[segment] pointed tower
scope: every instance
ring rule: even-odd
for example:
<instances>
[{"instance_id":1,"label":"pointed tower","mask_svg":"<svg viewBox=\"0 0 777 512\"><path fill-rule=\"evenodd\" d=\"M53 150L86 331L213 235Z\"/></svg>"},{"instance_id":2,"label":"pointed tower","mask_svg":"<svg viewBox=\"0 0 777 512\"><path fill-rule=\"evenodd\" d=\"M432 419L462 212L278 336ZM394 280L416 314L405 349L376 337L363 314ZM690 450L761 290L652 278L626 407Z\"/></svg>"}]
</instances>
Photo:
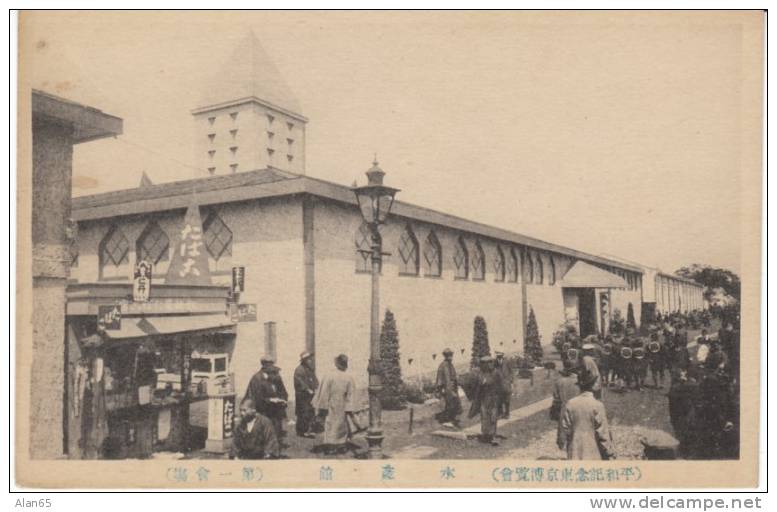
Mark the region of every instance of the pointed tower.
<instances>
[{"instance_id":1,"label":"pointed tower","mask_svg":"<svg viewBox=\"0 0 777 512\"><path fill-rule=\"evenodd\" d=\"M302 115L300 106L278 70L264 51L255 35L251 32L238 46L211 83L205 85L206 94L200 102L200 106L192 111L196 125L196 162L211 174L226 174L272 167L300 174L305 173L305 130L307 118Z\"/></svg>"}]
</instances>

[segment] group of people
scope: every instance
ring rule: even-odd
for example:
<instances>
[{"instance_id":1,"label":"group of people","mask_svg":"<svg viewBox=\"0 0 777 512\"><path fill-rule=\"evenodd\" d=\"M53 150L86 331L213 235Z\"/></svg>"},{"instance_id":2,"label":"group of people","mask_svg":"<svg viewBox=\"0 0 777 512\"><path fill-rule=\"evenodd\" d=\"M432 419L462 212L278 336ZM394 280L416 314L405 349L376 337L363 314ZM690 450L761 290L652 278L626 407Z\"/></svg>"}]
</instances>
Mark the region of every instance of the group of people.
<instances>
[{"instance_id":1,"label":"group of people","mask_svg":"<svg viewBox=\"0 0 777 512\"><path fill-rule=\"evenodd\" d=\"M354 379L347 373L348 357L342 354L335 358L334 363L336 371L319 382L315 372L314 354L306 351L300 355L300 363L294 373L295 411L295 430L298 437L313 438L323 431L323 441L321 447L325 453L332 453L343 450L354 433L363 430L356 418L356 389ZM240 417L234 433L230 457L244 459L273 459L282 457L282 449L289 446L283 441L287 434L283 427L287 415L288 393L274 360L269 357L262 357L260 370L251 378L240 406Z\"/></svg>"}]
</instances>

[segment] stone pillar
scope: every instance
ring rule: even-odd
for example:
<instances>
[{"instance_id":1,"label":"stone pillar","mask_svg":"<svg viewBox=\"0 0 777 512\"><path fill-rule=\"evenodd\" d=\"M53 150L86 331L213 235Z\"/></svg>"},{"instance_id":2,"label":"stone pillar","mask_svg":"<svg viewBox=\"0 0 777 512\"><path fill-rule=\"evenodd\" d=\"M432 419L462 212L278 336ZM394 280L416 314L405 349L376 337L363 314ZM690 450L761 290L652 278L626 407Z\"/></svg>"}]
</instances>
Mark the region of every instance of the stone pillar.
<instances>
[{"instance_id":1,"label":"stone pillar","mask_svg":"<svg viewBox=\"0 0 777 512\"><path fill-rule=\"evenodd\" d=\"M51 121L34 119L33 126L32 226L33 266L33 352L31 373L30 414L30 458L47 459L63 457L64 446L65 318L65 291L70 262L69 239L65 221L70 218L71 173L72 163L72 128Z\"/></svg>"}]
</instances>

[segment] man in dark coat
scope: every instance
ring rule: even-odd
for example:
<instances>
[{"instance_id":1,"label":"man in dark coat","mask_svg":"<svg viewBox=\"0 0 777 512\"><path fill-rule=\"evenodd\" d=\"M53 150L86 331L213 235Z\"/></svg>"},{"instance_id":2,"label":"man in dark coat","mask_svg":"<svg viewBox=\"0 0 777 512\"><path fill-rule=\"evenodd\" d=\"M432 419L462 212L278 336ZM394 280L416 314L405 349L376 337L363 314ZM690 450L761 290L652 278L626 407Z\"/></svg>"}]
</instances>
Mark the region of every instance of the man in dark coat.
<instances>
[{"instance_id":1,"label":"man in dark coat","mask_svg":"<svg viewBox=\"0 0 777 512\"><path fill-rule=\"evenodd\" d=\"M437 421L442 424L448 423L456 427L460 426L458 418L462 411L461 403L458 392L459 386L456 371L452 363L453 353L452 349L446 348L443 352L444 359L440 364L438 368L436 380L436 387L440 395L443 407L443 410L436 415Z\"/></svg>"},{"instance_id":2,"label":"man in dark coat","mask_svg":"<svg viewBox=\"0 0 777 512\"><path fill-rule=\"evenodd\" d=\"M279 369L274 364L274 359L264 356L261 360L261 369L251 378L245 394L244 399L251 399L254 403L258 413L270 419L275 427L277 436L279 440L284 436L283 421L286 417L286 408L288 395L279 373Z\"/></svg>"},{"instance_id":3,"label":"man in dark coat","mask_svg":"<svg viewBox=\"0 0 777 512\"><path fill-rule=\"evenodd\" d=\"M495 446L499 445L494 439L496 434L498 417L497 410L499 395L503 389L501 374L495 371L495 360L490 356L485 356L480 359L480 369L474 387L473 401L469 413L470 419L480 414L481 420L481 432L480 441Z\"/></svg>"},{"instance_id":4,"label":"man in dark coat","mask_svg":"<svg viewBox=\"0 0 777 512\"><path fill-rule=\"evenodd\" d=\"M578 395L580 391L578 385L578 380L575 366L571 360L565 359L563 362L563 368L558 379L554 382L553 391L553 400L550 413L550 419L559 421L561 410L568 400Z\"/></svg>"},{"instance_id":5,"label":"man in dark coat","mask_svg":"<svg viewBox=\"0 0 777 512\"><path fill-rule=\"evenodd\" d=\"M671 386L668 395L668 400L670 421L676 437L680 443L679 450L681 455L685 456L693 450L693 429L695 412L694 408L697 398L698 387L695 379L689 376L687 370L676 368L671 371Z\"/></svg>"},{"instance_id":6,"label":"man in dark coat","mask_svg":"<svg viewBox=\"0 0 777 512\"><path fill-rule=\"evenodd\" d=\"M265 416L257 413L253 399L243 399L240 408L240 423L234 432L230 454L230 459L274 459L280 457L280 448L273 423Z\"/></svg>"},{"instance_id":7,"label":"man in dark coat","mask_svg":"<svg viewBox=\"0 0 777 512\"><path fill-rule=\"evenodd\" d=\"M296 423L295 427L297 435L301 437L312 438L316 437L313 431L315 416L315 411L312 405L312 400L318 388L318 380L315 373L315 368L314 355L310 352L305 351L300 356L300 365L295 369L294 376L295 402Z\"/></svg>"},{"instance_id":8,"label":"man in dark coat","mask_svg":"<svg viewBox=\"0 0 777 512\"><path fill-rule=\"evenodd\" d=\"M508 360L506 360L503 352L496 352L496 371L501 374L501 378L503 387L499 397L498 411L497 412L500 418L504 419L508 419L510 415L510 404L512 392L512 385L514 380L512 367Z\"/></svg>"}]
</instances>

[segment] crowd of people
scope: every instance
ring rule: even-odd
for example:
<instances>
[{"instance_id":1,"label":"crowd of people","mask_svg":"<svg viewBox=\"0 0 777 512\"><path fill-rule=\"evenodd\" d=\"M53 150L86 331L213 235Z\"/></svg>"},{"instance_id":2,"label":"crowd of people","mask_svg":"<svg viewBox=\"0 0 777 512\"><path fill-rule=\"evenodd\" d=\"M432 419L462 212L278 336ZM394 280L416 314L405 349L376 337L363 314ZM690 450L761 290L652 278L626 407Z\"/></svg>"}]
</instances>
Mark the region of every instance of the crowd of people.
<instances>
[{"instance_id":1,"label":"crowd of people","mask_svg":"<svg viewBox=\"0 0 777 512\"><path fill-rule=\"evenodd\" d=\"M690 314L659 315L638 334L635 329L625 329L622 335L592 336L581 339L570 332L559 348L563 367L554 385L550 418L558 422L558 445L570 459L611 459L616 457L602 396L604 390L623 393L643 390L646 386L661 389L668 385L668 414L679 445L679 455L685 458L702 459L737 458L739 446L739 314L723 315L719 332L710 335L711 320L708 313L694 312ZM335 371L320 382L315 373L314 354L304 351L294 374L296 434L306 439L324 434L319 449L326 454L342 453L350 449L352 435L365 430L357 421L356 386L348 371L348 357L340 354L334 361ZM459 418L463 413L459 389L463 390L470 402L468 418L480 416L481 442L497 446L497 420L509 417L514 369L502 352L483 356L461 384L453 362L453 350L445 349L434 383L442 406L435 419L446 428L461 429ZM289 396L272 358L262 358L260 370L252 377L240 406L239 424L235 430L231 458L279 458L286 447L284 426ZM701 334L695 339L696 353L690 356L688 330L701 328Z\"/></svg>"}]
</instances>

